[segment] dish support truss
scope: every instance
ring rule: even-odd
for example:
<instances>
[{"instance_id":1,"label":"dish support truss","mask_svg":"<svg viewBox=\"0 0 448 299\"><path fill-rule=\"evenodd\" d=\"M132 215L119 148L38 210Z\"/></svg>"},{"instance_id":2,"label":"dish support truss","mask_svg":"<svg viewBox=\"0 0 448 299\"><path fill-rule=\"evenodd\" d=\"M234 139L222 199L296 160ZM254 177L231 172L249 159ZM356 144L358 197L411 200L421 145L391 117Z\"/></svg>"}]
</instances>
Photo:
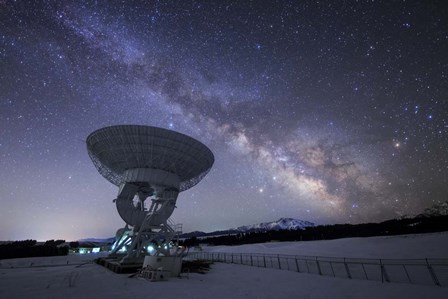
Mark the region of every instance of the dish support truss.
<instances>
[{"instance_id":1,"label":"dish support truss","mask_svg":"<svg viewBox=\"0 0 448 299\"><path fill-rule=\"evenodd\" d=\"M117 198L114 200L119 214L126 223L125 227L118 230L116 236L116 240L110 255L112 257L119 257L126 254L119 262L124 264L141 263L146 255L174 256L178 256L183 253L175 248L171 248L170 244L181 232L181 227L173 223L169 218L174 210L179 190L179 185L180 181L177 175L161 170L145 168L130 169L126 171L124 176L125 180L120 186ZM146 205L148 199L150 200L150 204Z\"/></svg>"}]
</instances>

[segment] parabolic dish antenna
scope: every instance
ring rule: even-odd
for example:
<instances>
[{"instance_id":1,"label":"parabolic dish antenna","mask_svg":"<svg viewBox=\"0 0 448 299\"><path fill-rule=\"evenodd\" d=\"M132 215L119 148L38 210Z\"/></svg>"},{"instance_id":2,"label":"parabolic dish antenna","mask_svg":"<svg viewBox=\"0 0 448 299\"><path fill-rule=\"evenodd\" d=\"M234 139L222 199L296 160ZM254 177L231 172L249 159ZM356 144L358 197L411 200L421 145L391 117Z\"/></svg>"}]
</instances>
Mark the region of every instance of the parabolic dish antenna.
<instances>
[{"instance_id":1,"label":"parabolic dish antenna","mask_svg":"<svg viewBox=\"0 0 448 299\"><path fill-rule=\"evenodd\" d=\"M99 173L109 181L119 187L118 195L115 201L118 212L126 224L125 228L118 230L115 244L111 256L126 252L120 263L134 263L139 261L149 252L148 248L152 248L155 254L169 255L168 245L177 231L168 222L174 209L177 198L179 192L189 189L201 181L211 168L214 162L213 153L202 143L186 135L166 129L148 126L136 125L119 125L100 129L90 134L87 138L87 147L88 153ZM144 202L150 197L150 205Z\"/></svg>"},{"instance_id":2,"label":"parabolic dish antenna","mask_svg":"<svg viewBox=\"0 0 448 299\"><path fill-rule=\"evenodd\" d=\"M184 191L194 186L208 173L214 162L213 153L202 143L186 135L174 131L156 127L137 125L120 125L103 128L93 132L87 138L87 147L89 155L100 174L113 184L120 186L125 180L126 170L140 168L157 169L177 174L180 180L179 191Z\"/></svg>"}]
</instances>

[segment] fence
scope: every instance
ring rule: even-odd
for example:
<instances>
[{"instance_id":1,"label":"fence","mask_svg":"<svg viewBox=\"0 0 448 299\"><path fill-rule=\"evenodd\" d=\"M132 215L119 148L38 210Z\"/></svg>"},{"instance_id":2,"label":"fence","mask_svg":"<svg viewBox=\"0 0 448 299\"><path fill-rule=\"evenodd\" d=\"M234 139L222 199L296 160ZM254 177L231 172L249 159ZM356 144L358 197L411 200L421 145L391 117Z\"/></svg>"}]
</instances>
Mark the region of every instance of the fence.
<instances>
[{"instance_id":1,"label":"fence","mask_svg":"<svg viewBox=\"0 0 448 299\"><path fill-rule=\"evenodd\" d=\"M369 259L347 258L309 256L239 253L200 252L188 253L187 259L200 259L226 263L232 263L252 266L285 270L351 279L357 279L372 280L384 282L391 282L432 285L448 287L448 259Z\"/></svg>"}]
</instances>

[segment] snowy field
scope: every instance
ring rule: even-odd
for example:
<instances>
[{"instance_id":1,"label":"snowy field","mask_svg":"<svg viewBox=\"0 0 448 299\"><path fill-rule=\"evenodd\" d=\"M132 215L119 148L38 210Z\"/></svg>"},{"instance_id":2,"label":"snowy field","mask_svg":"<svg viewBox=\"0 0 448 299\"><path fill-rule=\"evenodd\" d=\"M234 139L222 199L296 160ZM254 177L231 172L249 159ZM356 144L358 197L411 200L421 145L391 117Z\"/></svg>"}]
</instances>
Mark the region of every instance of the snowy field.
<instances>
[{"instance_id":1,"label":"snowy field","mask_svg":"<svg viewBox=\"0 0 448 299\"><path fill-rule=\"evenodd\" d=\"M405 235L395 236L387 236L364 238L350 238L331 240L296 242L278 242L254 244L237 246L221 246L203 247L203 251L216 252L251 253L280 254L333 257L390 259L435 258L448 258L448 232L441 233Z\"/></svg>"},{"instance_id":2,"label":"snowy field","mask_svg":"<svg viewBox=\"0 0 448 299\"><path fill-rule=\"evenodd\" d=\"M230 264L214 264L209 273L204 275L192 273L188 277L176 278L160 282L150 282L136 278L129 278L127 274L118 275L100 266L89 262L99 255L72 255L64 257L33 258L0 260L0 298L148 298L152 297L167 298L350 298L448 298L448 288L404 284L342 279L278 270ZM266 253L308 255L386 258L418 258L431 257L448 258L448 233L389 237L359 238L342 239L329 241L270 243L230 247L222 246L203 248L208 251Z\"/></svg>"}]
</instances>

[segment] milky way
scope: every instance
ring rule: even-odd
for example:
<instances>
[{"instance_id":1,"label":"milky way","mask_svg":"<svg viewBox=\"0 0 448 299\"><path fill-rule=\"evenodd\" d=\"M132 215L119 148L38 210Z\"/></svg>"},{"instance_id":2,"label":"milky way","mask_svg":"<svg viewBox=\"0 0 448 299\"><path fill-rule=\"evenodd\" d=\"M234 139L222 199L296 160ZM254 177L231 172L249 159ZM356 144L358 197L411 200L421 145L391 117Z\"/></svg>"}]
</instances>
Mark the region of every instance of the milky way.
<instances>
[{"instance_id":1,"label":"milky way","mask_svg":"<svg viewBox=\"0 0 448 299\"><path fill-rule=\"evenodd\" d=\"M0 127L0 182L0 239L35 239L97 237L112 236L122 223L112 202L118 190L97 173L87 154L85 139L91 132L104 126L120 124L142 124L172 129L194 137L211 148L216 160L213 169L201 183L180 195L173 219L182 223L185 231L200 230L209 231L289 217L311 221L319 224L372 222L418 213L435 203L448 200L448 54L448 10L443 1L393 1L260 1L0 1Z\"/></svg>"}]
</instances>

